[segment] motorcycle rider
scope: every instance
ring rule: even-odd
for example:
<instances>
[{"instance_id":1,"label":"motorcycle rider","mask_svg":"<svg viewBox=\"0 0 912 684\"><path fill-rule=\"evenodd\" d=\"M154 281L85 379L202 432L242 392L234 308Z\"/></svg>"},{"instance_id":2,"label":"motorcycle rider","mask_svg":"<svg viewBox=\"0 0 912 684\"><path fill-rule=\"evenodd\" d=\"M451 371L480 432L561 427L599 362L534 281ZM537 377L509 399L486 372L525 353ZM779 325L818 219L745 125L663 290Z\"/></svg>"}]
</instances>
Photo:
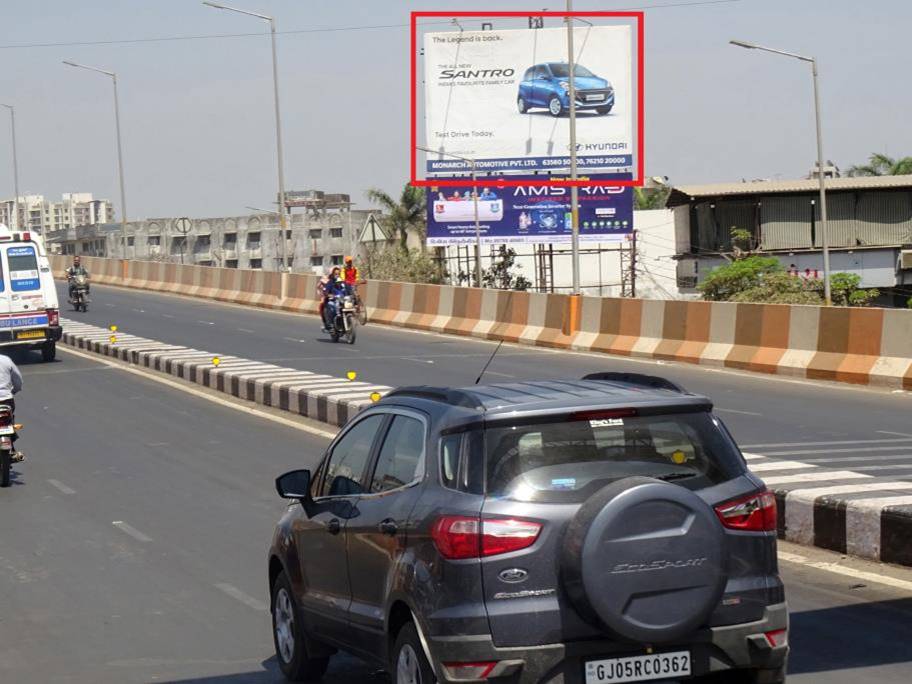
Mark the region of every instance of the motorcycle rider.
<instances>
[{"instance_id":1,"label":"motorcycle rider","mask_svg":"<svg viewBox=\"0 0 912 684\"><path fill-rule=\"evenodd\" d=\"M327 285L324 290L326 305L324 308L324 323L326 330L332 330L338 313L339 299L346 295L352 295L353 291L351 287L341 276L339 267L334 267L332 271Z\"/></svg>"},{"instance_id":2,"label":"motorcycle rider","mask_svg":"<svg viewBox=\"0 0 912 684\"><path fill-rule=\"evenodd\" d=\"M14 395L20 392L23 386L23 382L21 374L13 360L4 354L0 354L0 405L9 407L11 412L11 417L14 423L15 409L15 404ZM18 451L14 451L12 458L13 462L18 462L24 460L24 455ZM17 440L17 435L13 434L13 441Z\"/></svg>"},{"instance_id":3,"label":"motorcycle rider","mask_svg":"<svg viewBox=\"0 0 912 684\"><path fill-rule=\"evenodd\" d=\"M89 294L89 285L88 281L89 277L89 273L81 264L80 255L75 255L72 264L65 272L65 276L69 284L69 298L72 299L75 288L75 277L80 275L86 277L86 294Z\"/></svg>"},{"instance_id":4,"label":"motorcycle rider","mask_svg":"<svg viewBox=\"0 0 912 684\"><path fill-rule=\"evenodd\" d=\"M330 280L330 273L324 273L320 278L317 287L317 296L319 300L318 312L323 326L323 330L326 331L324 312L326 303L326 290Z\"/></svg>"}]
</instances>

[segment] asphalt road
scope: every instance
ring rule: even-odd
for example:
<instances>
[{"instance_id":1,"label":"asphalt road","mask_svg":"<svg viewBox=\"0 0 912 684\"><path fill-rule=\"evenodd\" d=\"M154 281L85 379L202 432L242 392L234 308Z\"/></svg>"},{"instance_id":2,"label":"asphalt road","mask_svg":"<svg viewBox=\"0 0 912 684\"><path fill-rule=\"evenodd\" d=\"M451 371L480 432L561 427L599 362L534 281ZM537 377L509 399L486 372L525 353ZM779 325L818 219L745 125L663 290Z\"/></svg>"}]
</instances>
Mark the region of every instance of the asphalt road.
<instances>
[{"instance_id":1,"label":"asphalt road","mask_svg":"<svg viewBox=\"0 0 912 684\"><path fill-rule=\"evenodd\" d=\"M745 373L719 372L687 364L629 360L620 357L503 345L486 373L485 382L507 382L523 379L577 378L598 370L618 370L661 374L713 399L718 412L746 451L846 470L868 468L867 474L892 480L912 478L912 394L856 388L842 384L789 381L779 377ZM486 341L422 333L378 325L361 328L356 345L334 344L320 330L318 318L141 291L95 286L89 313L63 312L72 319L103 326L117 324L123 331L171 343L342 376L350 369L359 372L359 379L392 386L412 384L471 385L497 345Z\"/></svg>"},{"instance_id":2,"label":"asphalt road","mask_svg":"<svg viewBox=\"0 0 912 684\"><path fill-rule=\"evenodd\" d=\"M134 682L255 683L280 681L273 654L266 603L265 555L273 525L284 506L273 491L273 477L287 469L312 464L326 443L324 438L220 405L126 371L64 352L54 364L22 363L26 386L16 417L26 425L20 445L30 458L16 470L15 485L0 492L0 681L25 684L51 682L86 684ZM912 618L912 590L894 588L790 562L782 564L792 608L792 683L907 684L912 676L912 654L907 643ZM352 658L336 657L326 681L333 684L387 680ZM873 573L886 573L912 584L912 572L863 563ZM808 549L797 550L815 559L838 560L834 555Z\"/></svg>"}]
</instances>

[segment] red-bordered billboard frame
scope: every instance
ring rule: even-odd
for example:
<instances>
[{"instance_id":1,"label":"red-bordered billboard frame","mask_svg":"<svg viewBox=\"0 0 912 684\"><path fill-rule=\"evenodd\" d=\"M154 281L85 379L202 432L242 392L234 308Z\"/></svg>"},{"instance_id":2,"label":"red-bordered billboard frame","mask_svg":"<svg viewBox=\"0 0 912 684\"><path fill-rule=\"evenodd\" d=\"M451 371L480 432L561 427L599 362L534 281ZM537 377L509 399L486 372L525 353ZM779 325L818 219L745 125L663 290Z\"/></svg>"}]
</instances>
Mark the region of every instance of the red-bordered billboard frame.
<instances>
[{"instance_id":1,"label":"red-bordered billboard frame","mask_svg":"<svg viewBox=\"0 0 912 684\"><path fill-rule=\"evenodd\" d=\"M567 186L591 186L591 181L582 179L575 181L569 180L513 181L503 177L483 177L474 182L470 179L417 178L417 27L419 18L475 18L504 17L521 18L528 17L631 18L635 20L637 43L637 66L636 71L637 109L636 126L637 130L636 175L631 181L618 181L615 185L638 187L644 186L644 104L645 86L644 69L645 13L641 11L592 11L567 12L537 11L464 12L442 11L411 11L410 19L410 184L417 187L442 187ZM580 171L581 175L588 172L605 172L586 169Z\"/></svg>"}]
</instances>

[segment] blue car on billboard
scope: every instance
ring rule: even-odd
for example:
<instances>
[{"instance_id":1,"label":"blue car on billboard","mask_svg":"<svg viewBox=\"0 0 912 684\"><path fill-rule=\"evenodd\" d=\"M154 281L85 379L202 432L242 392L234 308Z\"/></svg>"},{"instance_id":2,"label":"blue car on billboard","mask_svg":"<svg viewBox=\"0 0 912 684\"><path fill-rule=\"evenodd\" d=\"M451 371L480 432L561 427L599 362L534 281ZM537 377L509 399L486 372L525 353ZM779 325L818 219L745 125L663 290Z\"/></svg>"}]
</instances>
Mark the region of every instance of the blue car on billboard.
<instances>
[{"instance_id":1,"label":"blue car on billboard","mask_svg":"<svg viewBox=\"0 0 912 684\"><path fill-rule=\"evenodd\" d=\"M567 63L551 62L532 66L527 69L519 86L517 106L520 113L526 113L533 108L546 108L553 116L557 117L570 108L569 93L569 67ZM613 87L609 81L594 74L584 67L577 64L574 68L574 82L577 110L593 110L600 114L608 114L614 105L615 95Z\"/></svg>"}]
</instances>

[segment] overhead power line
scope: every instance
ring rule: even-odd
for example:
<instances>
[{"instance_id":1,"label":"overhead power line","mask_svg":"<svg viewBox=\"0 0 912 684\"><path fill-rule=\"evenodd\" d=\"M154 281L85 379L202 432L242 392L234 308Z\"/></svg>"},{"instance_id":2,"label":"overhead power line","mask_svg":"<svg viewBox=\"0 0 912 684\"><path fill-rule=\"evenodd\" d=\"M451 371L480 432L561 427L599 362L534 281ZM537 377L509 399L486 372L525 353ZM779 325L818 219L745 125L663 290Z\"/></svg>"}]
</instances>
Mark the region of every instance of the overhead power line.
<instances>
[{"instance_id":1,"label":"overhead power line","mask_svg":"<svg viewBox=\"0 0 912 684\"><path fill-rule=\"evenodd\" d=\"M162 36L155 37L85 41L78 41L10 44L0 45L0 49L8 50L38 48L144 44L148 43L256 37L268 37L270 32L254 32L250 33L234 33ZM408 23L361 25L333 27L312 28L277 31L276 35L291 35L393 29L402 29L410 27ZM689 2L680 2L620 8L616 11L624 11L705 6L737 3L744 0L696 0ZM421 26L436 25L450 25L451 21L438 21L434 22L422 22Z\"/></svg>"}]
</instances>

